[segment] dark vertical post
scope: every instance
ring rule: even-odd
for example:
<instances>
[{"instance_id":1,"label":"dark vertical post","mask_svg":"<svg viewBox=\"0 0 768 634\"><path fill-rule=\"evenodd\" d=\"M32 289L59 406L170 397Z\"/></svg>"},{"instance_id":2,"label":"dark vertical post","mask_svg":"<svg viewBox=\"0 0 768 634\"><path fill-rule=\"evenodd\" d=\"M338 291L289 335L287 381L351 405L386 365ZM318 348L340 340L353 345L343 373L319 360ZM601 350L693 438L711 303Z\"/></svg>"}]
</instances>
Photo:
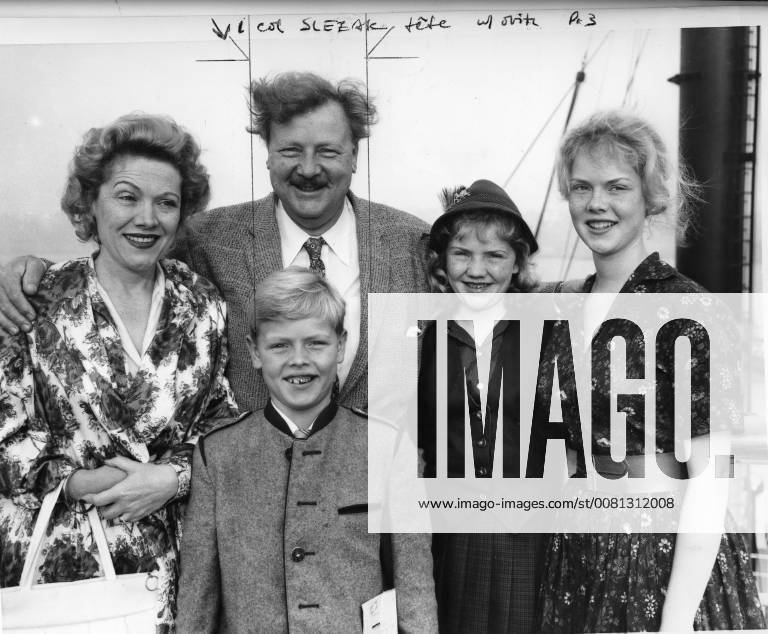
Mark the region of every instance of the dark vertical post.
<instances>
[{"instance_id":1,"label":"dark vertical post","mask_svg":"<svg viewBox=\"0 0 768 634\"><path fill-rule=\"evenodd\" d=\"M745 151L748 68L748 27L682 29L680 74L669 79L680 86L680 154L704 189L703 202L695 206L695 226L699 229L690 233L685 244L677 247L677 268L712 292L740 292L742 288L742 259L746 257L744 239L744 162L752 160Z\"/></svg>"}]
</instances>

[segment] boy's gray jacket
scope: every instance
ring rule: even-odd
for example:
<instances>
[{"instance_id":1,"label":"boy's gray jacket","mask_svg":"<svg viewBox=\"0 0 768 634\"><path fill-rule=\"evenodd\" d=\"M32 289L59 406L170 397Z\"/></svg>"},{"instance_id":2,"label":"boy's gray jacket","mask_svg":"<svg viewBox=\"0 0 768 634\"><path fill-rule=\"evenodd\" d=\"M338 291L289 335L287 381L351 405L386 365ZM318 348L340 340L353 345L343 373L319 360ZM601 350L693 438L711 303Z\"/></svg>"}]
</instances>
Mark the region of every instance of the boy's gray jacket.
<instances>
[{"instance_id":1,"label":"boy's gray jacket","mask_svg":"<svg viewBox=\"0 0 768 634\"><path fill-rule=\"evenodd\" d=\"M195 452L191 498L186 517L182 547L178 624L180 632L360 632L362 628L361 604L383 591L380 535L367 533L367 420L341 407L334 419L305 440L297 440L267 419L263 410L214 432L200 442ZM400 632L428 633L437 631L430 535L392 534L392 562Z\"/></svg>"}]
</instances>

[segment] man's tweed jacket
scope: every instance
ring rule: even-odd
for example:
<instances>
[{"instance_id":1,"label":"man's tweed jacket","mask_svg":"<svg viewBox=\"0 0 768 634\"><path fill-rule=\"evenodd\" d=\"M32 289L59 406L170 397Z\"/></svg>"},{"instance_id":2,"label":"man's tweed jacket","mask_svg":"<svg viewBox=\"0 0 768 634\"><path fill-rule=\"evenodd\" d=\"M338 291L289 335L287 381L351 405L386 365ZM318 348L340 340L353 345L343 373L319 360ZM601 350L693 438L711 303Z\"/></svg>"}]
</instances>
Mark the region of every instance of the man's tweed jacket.
<instances>
[{"instance_id":1,"label":"man's tweed jacket","mask_svg":"<svg viewBox=\"0 0 768 634\"><path fill-rule=\"evenodd\" d=\"M200 441L195 452L191 496L184 527L177 626L182 633L220 633L352 633L362 631L362 603L383 591L385 568L397 594L399 632L429 634L438 631L429 534L392 534L389 555L384 563L380 558L380 535L368 532L367 450L369 425L386 424L366 419L345 408L329 408L319 416L308 439L295 440L283 419L270 404L266 409L212 432Z\"/></svg>"},{"instance_id":2,"label":"man's tweed jacket","mask_svg":"<svg viewBox=\"0 0 768 634\"><path fill-rule=\"evenodd\" d=\"M186 262L196 271L218 287L227 302L230 359L227 374L237 402L242 411L265 408L268 395L260 374L254 371L245 340L253 318L253 294L255 286L272 272L282 268L280 240L275 213L275 195L271 194L260 200L211 210L192 217L189 222L185 236L180 239L173 256ZM414 216L387 206L356 197L350 191L349 196L356 218L359 255L361 299L360 341L356 357L341 391L340 402L349 407L367 407L368 293L387 293L428 292L425 260L428 225Z\"/></svg>"}]
</instances>

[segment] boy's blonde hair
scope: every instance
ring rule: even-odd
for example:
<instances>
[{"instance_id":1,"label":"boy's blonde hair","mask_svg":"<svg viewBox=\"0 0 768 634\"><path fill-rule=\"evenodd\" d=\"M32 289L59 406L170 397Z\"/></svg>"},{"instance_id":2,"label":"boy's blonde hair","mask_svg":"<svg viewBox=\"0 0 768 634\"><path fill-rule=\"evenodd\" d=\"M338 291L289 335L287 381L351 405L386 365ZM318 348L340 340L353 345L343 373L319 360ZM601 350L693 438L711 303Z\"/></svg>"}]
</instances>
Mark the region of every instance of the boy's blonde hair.
<instances>
[{"instance_id":1,"label":"boy's blonde hair","mask_svg":"<svg viewBox=\"0 0 768 634\"><path fill-rule=\"evenodd\" d=\"M251 328L251 337L256 341L261 323L283 320L297 320L317 317L328 322L340 337L344 331L345 303L338 291L320 275L306 268L292 266L272 273L257 286L254 297L254 316Z\"/></svg>"}]
</instances>

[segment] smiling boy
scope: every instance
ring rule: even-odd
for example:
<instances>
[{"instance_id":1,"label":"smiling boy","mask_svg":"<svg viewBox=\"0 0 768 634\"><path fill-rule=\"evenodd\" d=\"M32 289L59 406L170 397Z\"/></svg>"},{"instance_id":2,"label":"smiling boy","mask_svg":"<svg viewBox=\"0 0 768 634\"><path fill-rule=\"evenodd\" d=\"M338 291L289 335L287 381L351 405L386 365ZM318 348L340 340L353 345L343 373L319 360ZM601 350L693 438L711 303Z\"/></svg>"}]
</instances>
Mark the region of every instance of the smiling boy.
<instances>
[{"instance_id":1,"label":"smiling boy","mask_svg":"<svg viewBox=\"0 0 768 634\"><path fill-rule=\"evenodd\" d=\"M337 368L345 353L344 303L337 291L316 273L294 266L267 276L255 293L253 326L248 341L254 367L260 371L271 396L266 408L211 433L199 442L194 459L192 490L182 548L178 625L181 632L361 632L363 603L385 590L382 566L391 571L397 595L397 619L400 632L432 632L437 630L429 535L391 535L391 548L382 549L380 535L367 532L367 420L337 404Z\"/></svg>"}]
</instances>

